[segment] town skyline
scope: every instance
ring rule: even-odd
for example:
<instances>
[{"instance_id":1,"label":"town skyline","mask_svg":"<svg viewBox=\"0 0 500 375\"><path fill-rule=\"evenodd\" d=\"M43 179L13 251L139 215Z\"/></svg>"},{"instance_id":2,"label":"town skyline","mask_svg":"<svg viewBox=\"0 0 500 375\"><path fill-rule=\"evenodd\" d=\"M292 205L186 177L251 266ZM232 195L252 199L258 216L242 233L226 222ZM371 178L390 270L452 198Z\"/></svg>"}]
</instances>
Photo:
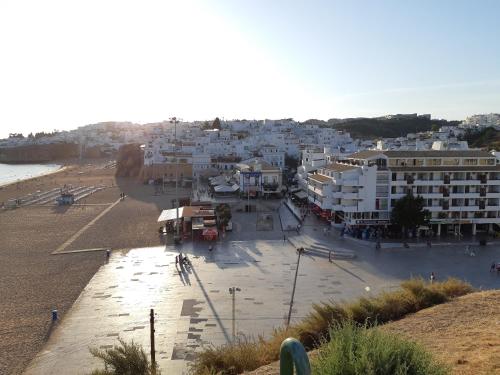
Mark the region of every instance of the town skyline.
<instances>
[{"instance_id":1,"label":"town skyline","mask_svg":"<svg viewBox=\"0 0 500 375\"><path fill-rule=\"evenodd\" d=\"M152 2L146 7L132 2L87 2L80 5L52 0L41 5L36 2L5 2L0 13L0 40L5 58L0 61L0 101L2 105L0 124L2 136L14 132L65 130L82 125L111 120L143 123L159 121L174 114L187 120L216 118L294 118L298 120L380 116L390 113L432 113L434 117L457 120L479 113L498 112L500 74L497 69L500 55L493 47L500 30L496 18L500 4L483 0L480 4L463 1L420 2L413 4L385 1L376 4L316 1L311 3L277 1L270 4L258 1L247 4L227 1Z\"/></svg>"}]
</instances>

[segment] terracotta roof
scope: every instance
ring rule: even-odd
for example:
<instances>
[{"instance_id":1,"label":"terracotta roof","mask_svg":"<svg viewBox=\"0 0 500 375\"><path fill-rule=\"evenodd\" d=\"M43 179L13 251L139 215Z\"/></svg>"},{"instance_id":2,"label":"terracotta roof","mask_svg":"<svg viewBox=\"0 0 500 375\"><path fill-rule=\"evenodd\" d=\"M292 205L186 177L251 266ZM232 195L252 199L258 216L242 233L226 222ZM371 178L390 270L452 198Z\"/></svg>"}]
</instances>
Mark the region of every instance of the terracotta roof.
<instances>
[{"instance_id":1,"label":"terracotta roof","mask_svg":"<svg viewBox=\"0 0 500 375\"><path fill-rule=\"evenodd\" d=\"M333 163L329 164L322 168L333 171L340 172L357 169L359 166L350 165L346 164L337 163Z\"/></svg>"},{"instance_id":2,"label":"terracotta roof","mask_svg":"<svg viewBox=\"0 0 500 375\"><path fill-rule=\"evenodd\" d=\"M331 178L327 176L319 174L316 174L309 176L309 178L317 181L323 183L327 182L331 182Z\"/></svg>"}]
</instances>

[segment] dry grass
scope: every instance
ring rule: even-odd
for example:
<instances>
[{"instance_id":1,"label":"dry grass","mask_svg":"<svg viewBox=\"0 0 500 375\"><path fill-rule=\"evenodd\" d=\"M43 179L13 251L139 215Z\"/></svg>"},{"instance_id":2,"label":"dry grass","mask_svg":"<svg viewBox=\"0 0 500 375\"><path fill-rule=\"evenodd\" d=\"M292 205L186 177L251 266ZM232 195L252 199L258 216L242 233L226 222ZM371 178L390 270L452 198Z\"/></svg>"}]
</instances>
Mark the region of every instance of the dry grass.
<instances>
[{"instance_id":1,"label":"dry grass","mask_svg":"<svg viewBox=\"0 0 500 375\"><path fill-rule=\"evenodd\" d=\"M382 329L400 334L421 344L438 358L452 367L452 374L456 375L475 374L500 374L500 290L495 290L470 294L444 304L420 311L402 320L385 325Z\"/></svg>"},{"instance_id":2,"label":"dry grass","mask_svg":"<svg viewBox=\"0 0 500 375\"><path fill-rule=\"evenodd\" d=\"M393 292L388 292L369 298L361 298L354 302L343 304L331 302L314 305L313 310L303 321L287 329L279 329L274 331L270 339L266 340L262 338L245 340L232 345L208 348L199 354L192 368L193 373L199 375L218 374L231 375L253 370L278 359L281 342L287 337L297 337L309 350L318 347L322 340L329 338L329 329L332 324L338 323L347 319L360 324L379 324L402 318L406 315L434 305L442 303L456 297L470 293L474 290L469 284L459 280L451 279L431 284L421 279L412 279L401 283L401 289Z\"/></svg>"}]
</instances>

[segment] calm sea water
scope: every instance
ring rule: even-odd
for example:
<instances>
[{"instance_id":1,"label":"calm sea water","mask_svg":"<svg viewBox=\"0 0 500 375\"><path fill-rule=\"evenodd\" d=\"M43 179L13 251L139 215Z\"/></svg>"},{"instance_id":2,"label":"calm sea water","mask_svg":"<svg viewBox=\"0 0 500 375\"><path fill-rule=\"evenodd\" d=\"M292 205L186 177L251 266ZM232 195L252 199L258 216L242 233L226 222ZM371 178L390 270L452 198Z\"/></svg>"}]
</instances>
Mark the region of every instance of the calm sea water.
<instances>
[{"instance_id":1,"label":"calm sea water","mask_svg":"<svg viewBox=\"0 0 500 375\"><path fill-rule=\"evenodd\" d=\"M0 163L0 186L21 180L29 179L30 178L39 176L58 170L62 166L57 164L4 164Z\"/></svg>"}]
</instances>

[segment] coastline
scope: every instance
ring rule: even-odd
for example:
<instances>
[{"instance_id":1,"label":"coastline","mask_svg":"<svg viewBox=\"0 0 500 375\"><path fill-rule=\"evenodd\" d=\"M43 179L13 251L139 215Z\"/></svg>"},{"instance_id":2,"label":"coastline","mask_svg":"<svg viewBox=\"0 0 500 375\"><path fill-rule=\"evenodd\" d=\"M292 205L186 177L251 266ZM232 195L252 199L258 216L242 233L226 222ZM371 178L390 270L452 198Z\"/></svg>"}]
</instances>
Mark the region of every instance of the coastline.
<instances>
[{"instance_id":1,"label":"coastline","mask_svg":"<svg viewBox=\"0 0 500 375\"><path fill-rule=\"evenodd\" d=\"M21 183L27 182L40 178L52 175L67 170L69 166L62 164L64 163L58 164L60 163L53 163L60 165L58 169L56 170L51 171L35 176L30 177L23 179L19 179L15 181L4 183L5 184L0 183L0 190L4 189L16 184ZM15 165L19 165L21 164L7 163L3 163L2 164L8 165L10 164ZM42 165L42 163L35 163L38 165Z\"/></svg>"},{"instance_id":2,"label":"coastline","mask_svg":"<svg viewBox=\"0 0 500 375\"><path fill-rule=\"evenodd\" d=\"M160 242L155 228L157 218L166 201L164 196L155 196L151 186L145 185L133 178L115 178L116 168L105 168L110 159L89 159L82 161L66 159L63 167L50 173L0 187L0 202L39 191L47 191L64 185L83 186L104 185L108 187L87 197L83 204L61 207L50 205L33 206L11 210L0 210L0 236L2 243L0 250L0 305L2 330L0 344L0 374L21 375L28 364L44 346L52 330L50 315L51 309L57 309L61 320L97 271L105 262L105 256L102 251L82 252L78 250L99 248L122 249L149 246L158 246ZM99 219L97 225L88 225L119 198L121 192L127 193L127 199L114 207ZM51 255L56 249L69 241L66 253ZM86 227L80 236L72 237Z\"/></svg>"}]
</instances>

